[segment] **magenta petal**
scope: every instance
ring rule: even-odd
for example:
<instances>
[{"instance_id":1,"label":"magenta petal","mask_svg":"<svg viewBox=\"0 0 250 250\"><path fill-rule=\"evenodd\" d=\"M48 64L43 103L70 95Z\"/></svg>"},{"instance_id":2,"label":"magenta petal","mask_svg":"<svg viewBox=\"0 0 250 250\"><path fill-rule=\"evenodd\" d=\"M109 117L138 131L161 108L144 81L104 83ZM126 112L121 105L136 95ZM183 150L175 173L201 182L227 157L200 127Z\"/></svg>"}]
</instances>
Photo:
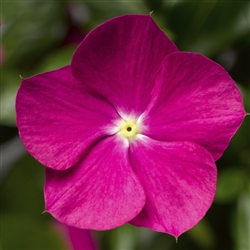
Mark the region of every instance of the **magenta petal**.
<instances>
[{"instance_id":1,"label":"magenta petal","mask_svg":"<svg viewBox=\"0 0 250 250\"><path fill-rule=\"evenodd\" d=\"M56 230L63 240L64 243L66 247L66 249L73 250L96 250L98 249L97 245L98 245L96 240L94 238L91 231L89 230L81 229L63 224L56 220L53 220L52 223L53 228Z\"/></svg>"},{"instance_id":2,"label":"magenta petal","mask_svg":"<svg viewBox=\"0 0 250 250\"><path fill-rule=\"evenodd\" d=\"M123 16L114 18L102 24L89 33L77 49L72 60L72 71L75 77L88 86L97 91L110 101L118 110L121 113L140 115L145 109L150 100L151 91L155 83L156 76L161 63L165 56L172 52L177 51L177 48L159 28L153 20L150 15L125 15Z\"/></svg>"},{"instance_id":3,"label":"magenta petal","mask_svg":"<svg viewBox=\"0 0 250 250\"><path fill-rule=\"evenodd\" d=\"M128 156L128 146L121 140L117 140L117 136L112 136L101 141L93 147L87 156L73 167L63 171L59 171L46 168L45 200L46 206L46 211L50 212L54 217L63 223L84 229L105 230L119 226L127 222L136 216L142 209L145 203L145 196L144 191L133 171Z\"/></svg>"},{"instance_id":4,"label":"magenta petal","mask_svg":"<svg viewBox=\"0 0 250 250\"><path fill-rule=\"evenodd\" d=\"M216 161L220 157L228 145L231 138L241 124L246 113L245 114L241 95L236 85L226 71L218 64L201 55L194 53L179 52L171 54L164 59L161 70L157 78L156 87L154 91L153 99L145 115L145 119L144 123L145 129L144 133L150 137L158 140L171 141L191 141L201 145L207 149L213 156Z\"/></svg>"},{"instance_id":5,"label":"magenta petal","mask_svg":"<svg viewBox=\"0 0 250 250\"><path fill-rule=\"evenodd\" d=\"M108 103L89 94L83 84L74 78L71 73L70 66L65 67L51 72L40 74L30 78L22 80L22 83L17 95L16 104L17 122L20 136L27 150L39 161L48 167L56 169L65 169L75 164L80 159L91 144L101 137L111 132L112 121L117 119L118 115L114 108Z\"/></svg>"},{"instance_id":6,"label":"magenta petal","mask_svg":"<svg viewBox=\"0 0 250 250\"><path fill-rule=\"evenodd\" d=\"M147 227L154 230L168 233L176 237L189 229L199 222L203 217L212 203L215 194L216 188L217 170L212 156L202 147L194 143L188 142L164 142L156 141L146 137L143 137L131 145L131 160L137 174L140 178L146 194L146 203L144 208L140 214L131 221L132 225Z\"/></svg>"},{"instance_id":7,"label":"magenta petal","mask_svg":"<svg viewBox=\"0 0 250 250\"><path fill-rule=\"evenodd\" d=\"M69 237L72 245L72 249L77 250L97 250L97 244L94 240L90 230L86 230L80 229L75 227L67 226Z\"/></svg>"}]
</instances>

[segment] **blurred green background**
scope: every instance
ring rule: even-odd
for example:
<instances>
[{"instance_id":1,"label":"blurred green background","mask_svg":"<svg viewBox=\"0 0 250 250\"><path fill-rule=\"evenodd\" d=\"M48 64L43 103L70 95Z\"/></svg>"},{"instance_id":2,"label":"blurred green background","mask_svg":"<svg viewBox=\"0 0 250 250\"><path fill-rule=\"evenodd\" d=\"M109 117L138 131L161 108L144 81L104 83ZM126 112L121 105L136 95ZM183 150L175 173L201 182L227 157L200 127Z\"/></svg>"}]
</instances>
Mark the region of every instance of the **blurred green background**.
<instances>
[{"instance_id":1,"label":"blurred green background","mask_svg":"<svg viewBox=\"0 0 250 250\"><path fill-rule=\"evenodd\" d=\"M201 53L221 64L229 73L235 81L243 94L245 109L250 113L250 3L246 1L183 1L179 0L171 1L162 0L128 1L117 0L111 1L12 1L1 1L1 56L0 60L1 68L1 236L0 240L2 249L66 249L61 236L54 228L52 224L53 218L48 214L42 214L44 209L43 190L44 167L26 153L18 137L15 122L15 112L14 107L16 93L20 83L20 75L25 78L35 74L54 69L70 63L72 54L79 43L90 30L110 18L127 13L139 13L146 14L154 10L152 17L164 31L182 51L193 51ZM212 250L250 250L250 181L249 177L250 157L250 121L248 115L237 133L233 138L228 148L217 164L219 173L217 191L214 203L202 221L195 227L186 233L180 236L177 244L172 236L128 225L109 231L94 233L100 249L111 250L145 250L149 249Z\"/></svg>"}]
</instances>

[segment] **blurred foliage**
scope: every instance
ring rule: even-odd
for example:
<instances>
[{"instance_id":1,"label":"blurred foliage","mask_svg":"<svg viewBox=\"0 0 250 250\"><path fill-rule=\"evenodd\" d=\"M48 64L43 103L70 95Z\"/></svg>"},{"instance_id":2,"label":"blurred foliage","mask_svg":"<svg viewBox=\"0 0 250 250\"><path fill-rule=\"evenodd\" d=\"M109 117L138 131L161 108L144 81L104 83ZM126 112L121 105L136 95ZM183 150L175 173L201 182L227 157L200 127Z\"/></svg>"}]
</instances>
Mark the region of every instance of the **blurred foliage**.
<instances>
[{"instance_id":1,"label":"blurred foliage","mask_svg":"<svg viewBox=\"0 0 250 250\"><path fill-rule=\"evenodd\" d=\"M6 141L17 135L15 120L15 96L20 83L20 75L25 78L38 73L58 68L70 63L72 55L77 45L91 29L110 18L127 13L147 13L154 11L152 16L162 29L176 44L180 50L199 52L220 63L229 73L237 83L243 95L245 108L250 113L250 3L246 1L198 1L166 0L124 1L120 0L104 1L46 1L1 1L1 45L3 49L1 56L1 142ZM232 140L229 147L217 163L218 169L218 179L217 192L214 203L203 220L195 227L179 237L177 245L174 238L168 235L154 232L144 228L137 228L130 225L125 225L114 230L96 233L101 249L118 250L160 249L245 250L250 249L249 237L250 233L250 196L249 192L250 184L249 176L250 158L250 120L247 116L241 127ZM43 167L27 154L18 160L1 184L1 237L2 249L64 249L62 241L51 225L52 217L47 214L41 214L44 208L43 197Z\"/></svg>"},{"instance_id":2,"label":"blurred foliage","mask_svg":"<svg viewBox=\"0 0 250 250\"><path fill-rule=\"evenodd\" d=\"M62 240L52 226L51 219L49 214L41 214L44 210L43 191L43 179L44 171L43 166L30 156L31 155L25 154L13 167L7 178L3 182L1 188L1 237L2 249L28 249L32 250L39 249L65 249L65 247Z\"/></svg>"}]
</instances>

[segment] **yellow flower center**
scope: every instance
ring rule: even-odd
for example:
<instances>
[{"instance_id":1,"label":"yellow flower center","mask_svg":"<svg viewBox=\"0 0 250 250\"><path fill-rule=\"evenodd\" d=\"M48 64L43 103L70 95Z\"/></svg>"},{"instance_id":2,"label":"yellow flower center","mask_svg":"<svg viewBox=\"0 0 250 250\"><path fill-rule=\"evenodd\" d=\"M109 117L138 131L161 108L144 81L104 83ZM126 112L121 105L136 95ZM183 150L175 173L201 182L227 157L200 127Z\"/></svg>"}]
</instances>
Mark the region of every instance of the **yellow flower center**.
<instances>
[{"instance_id":1,"label":"yellow flower center","mask_svg":"<svg viewBox=\"0 0 250 250\"><path fill-rule=\"evenodd\" d=\"M123 138L130 139L134 139L139 132L139 125L135 120L129 119L127 120L122 120L119 124L119 133Z\"/></svg>"}]
</instances>

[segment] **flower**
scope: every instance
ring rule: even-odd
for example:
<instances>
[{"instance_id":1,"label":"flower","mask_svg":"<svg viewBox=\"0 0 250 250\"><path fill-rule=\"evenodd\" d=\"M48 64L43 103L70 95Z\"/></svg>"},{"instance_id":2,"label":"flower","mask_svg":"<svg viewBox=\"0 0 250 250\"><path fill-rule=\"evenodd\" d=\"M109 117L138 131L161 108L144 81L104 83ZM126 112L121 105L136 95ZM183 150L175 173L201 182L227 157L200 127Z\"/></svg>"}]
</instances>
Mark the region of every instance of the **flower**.
<instances>
[{"instance_id":1,"label":"flower","mask_svg":"<svg viewBox=\"0 0 250 250\"><path fill-rule=\"evenodd\" d=\"M74 53L71 64L57 70L37 75L22 81L16 100L17 123L21 139L29 153L46 166L45 197L46 210L63 223L84 229L107 230L127 223L170 234L176 237L191 228L201 220L211 205L216 191L217 172L215 162L227 147L231 138L242 122L245 115L240 92L228 74L220 65L197 53L180 52L176 47L156 24L150 15L125 15L110 20L102 24L89 33Z\"/></svg>"},{"instance_id":2,"label":"flower","mask_svg":"<svg viewBox=\"0 0 250 250\"><path fill-rule=\"evenodd\" d=\"M0 44L0 68L3 64L4 60L4 52L1 42Z\"/></svg>"},{"instance_id":3,"label":"flower","mask_svg":"<svg viewBox=\"0 0 250 250\"><path fill-rule=\"evenodd\" d=\"M61 237L63 240L63 242L67 248L67 249L80 250L97 250L97 243L90 231L88 230L81 229L63 224L57 221L53 220L52 222L52 226L55 230Z\"/></svg>"}]
</instances>

